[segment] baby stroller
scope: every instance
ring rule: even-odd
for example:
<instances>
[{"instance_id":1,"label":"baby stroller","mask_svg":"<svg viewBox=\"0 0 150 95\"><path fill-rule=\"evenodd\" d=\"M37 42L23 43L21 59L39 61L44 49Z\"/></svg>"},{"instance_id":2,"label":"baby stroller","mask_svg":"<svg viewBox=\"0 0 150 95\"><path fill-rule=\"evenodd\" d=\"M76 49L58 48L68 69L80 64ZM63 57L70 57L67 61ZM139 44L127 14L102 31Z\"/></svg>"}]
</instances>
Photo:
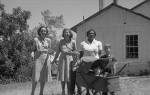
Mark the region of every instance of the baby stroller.
<instances>
[{"instance_id":1,"label":"baby stroller","mask_svg":"<svg viewBox=\"0 0 150 95\"><path fill-rule=\"evenodd\" d=\"M120 89L119 76L113 74L109 74L105 77L101 76L102 75L96 76L95 76L92 70L94 67L100 65L102 69L105 69L110 63L111 65L111 59L106 58L98 59L91 57L83 57L80 62L79 67L76 73L76 81L77 85L84 87L91 90L91 91L93 95L95 91L108 92L116 92L122 90Z\"/></svg>"}]
</instances>

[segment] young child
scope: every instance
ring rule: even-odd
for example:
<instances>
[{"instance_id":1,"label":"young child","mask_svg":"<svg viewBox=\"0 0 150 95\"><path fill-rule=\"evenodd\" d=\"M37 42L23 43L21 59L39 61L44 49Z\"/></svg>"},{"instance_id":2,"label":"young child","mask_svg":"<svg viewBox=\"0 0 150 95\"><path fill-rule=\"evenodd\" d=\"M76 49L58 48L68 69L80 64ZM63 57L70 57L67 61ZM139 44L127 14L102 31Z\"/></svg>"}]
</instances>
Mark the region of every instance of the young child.
<instances>
[{"instance_id":1,"label":"young child","mask_svg":"<svg viewBox=\"0 0 150 95\"><path fill-rule=\"evenodd\" d=\"M116 60L114 56L110 54L111 46L110 44L105 44L104 49L105 54L100 57L103 58L109 58L111 61L106 67L103 71L105 74L106 76L107 74L108 73L113 74L117 73L116 72L115 64ZM108 93L106 92L102 92L102 95L108 95ZM110 95L115 95L115 92L110 92Z\"/></svg>"},{"instance_id":2,"label":"young child","mask_svg":"<svg viewBox=\"0 0 150 95\"><path fill-rule=\"evenodd\" d=\"M101 72L102 70L100 66L99 66L95 68L94 68L93 72L94 70L94 75L97 76L101 76Z\"/></svg>"},{"instance_id":3,"label":"young child","mask_svg":"<svg viewBox=\"0 0 150 95\"><path fill-rule=\"evenodd\" d=\"M104 49L105 54L100 57L101 58L109 58L111 62L107 65L106 70L105 68L103 72L106 72L111 74L115 74L116 73L115 62L117 61L114 56L110 54L111 49L111 45L109 44L105 44Z\"/></svg>"},{"instance_id":4,"label":"young child","mask_svg":"<svg viewBox=\"0 0 150 95\"><path fill-rule=\"evenodd\" d=\"M75 84L77 87L77 91L78 89L77 93L80 95L81 93L81 88L77 85L75 80L76 78L76 70L78 69L79 57L79 53L75 52L77 53L75 53L71 56L73 56L73 62L71 64L70 77L71 77L70 80L70 95L75 95Z\"/></svg>"}]
</instances>

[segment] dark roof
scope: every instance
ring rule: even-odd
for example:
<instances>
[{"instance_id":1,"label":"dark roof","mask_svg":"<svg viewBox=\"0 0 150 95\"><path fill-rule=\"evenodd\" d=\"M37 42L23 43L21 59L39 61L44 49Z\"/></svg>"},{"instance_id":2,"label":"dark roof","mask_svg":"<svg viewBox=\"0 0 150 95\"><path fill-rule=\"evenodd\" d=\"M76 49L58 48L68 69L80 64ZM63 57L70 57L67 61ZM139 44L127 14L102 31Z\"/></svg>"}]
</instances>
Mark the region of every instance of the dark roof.
<instances>
[{"instance_id":1,"label":"dark roof","mask_svg":"<svg viewBox=\"0 0 150 95\"><path fill-rule=\"evenodd\" d=\"M130 9L133 10L137 8L146 3L149 1L150 1L150 0L146 0L137 5Z\"/></svg>"},{"instance_id":2,"label":"dark roof","mask_svg":"<svg viewBox=\"0 0 150 95\"><path fill-rule=\"evenodd\" d=\"M132 13L136 15L138 15L149 20L150 20L150 18L142 14L138 13L126 8L121 6L114 3L111 4L100 11L99 11L86 19L83 21L82 21L69 29L73 30L74 32L78 32L76 31L77 27L78 26L79 26L83 24L93 18L105 11L109 9L113 6L115 6L122 9ZM148 1L149 1L150 0L148 0Z\"/></svg>"}]
</instances>

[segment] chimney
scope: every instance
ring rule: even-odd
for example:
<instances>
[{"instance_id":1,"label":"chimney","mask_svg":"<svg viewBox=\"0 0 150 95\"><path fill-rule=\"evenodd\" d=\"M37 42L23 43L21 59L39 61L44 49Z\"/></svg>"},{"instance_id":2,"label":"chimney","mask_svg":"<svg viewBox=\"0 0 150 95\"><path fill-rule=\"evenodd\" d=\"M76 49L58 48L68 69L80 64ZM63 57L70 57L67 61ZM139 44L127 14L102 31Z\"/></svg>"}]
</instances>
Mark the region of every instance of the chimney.
<instances>
[{"instance_id":1,"label":"chimney","mask_svg":"<svg viewBox=\"0 0 150 95\"><path fill-rule=\"evenodd\" d=\"M118 4L118 0L113 0L114 5L115 4Z\"/></svg>"},{"instance_id":2,"label":"chimney","mask_svg":"<svg viewBox=\"0 0 150 95\"><path fill-rule=\"evenodd\" d=\"M103 0L99 0L99 10L100 12L103 8Z\"/></svg>"}]
</instances>

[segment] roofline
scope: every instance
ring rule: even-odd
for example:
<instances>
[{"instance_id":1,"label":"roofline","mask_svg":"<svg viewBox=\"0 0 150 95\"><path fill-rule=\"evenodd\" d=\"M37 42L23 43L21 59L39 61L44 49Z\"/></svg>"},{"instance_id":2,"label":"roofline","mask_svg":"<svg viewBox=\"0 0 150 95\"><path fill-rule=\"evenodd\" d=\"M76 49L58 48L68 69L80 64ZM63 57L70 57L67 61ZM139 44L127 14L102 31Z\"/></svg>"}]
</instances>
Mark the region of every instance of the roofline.
<instances>
[{"instance_id":1,"label":"roofline","mask_svg":"<svg viewBox=\"0 0 150 95\"><path fill-rule=\"evenodd\" d=\"M111 3L111 4L100 11L99 11L87 18L83 21L82 21L69 29L74 30L74 32L78 32L76 31L76 27L81 25L88 21L94 17L95 17L101 13L109 9L113 6L115 6L127 11L132 13L136 15L138 15L146 19L150 20L150 18L142 14L135 12L130 9L123 7L114 3ZM148 1L150 0L145 0Z\"/></svg>"},{"instance_id":2,"label":"roofline","mask_svg":"<svg viewBox=\"0 0 150 95\"><path fill-rule=\"evenodd\" d=\"M137 12L135 12L130 9L123 7L119 5L116 5L116 6L125 10L134 14L142 17L146 19L150 20L150 18L144 15Z\"/></svg>"},{"instance_id":3,"label":"roofline","mask_svg":"<svg viewBox=\"0 0 150 95\"><path fill-rule=\"evenodd\" d=\"M150 1L150 0L146 0L144 1L130 9L131 10L133 10L139 7L149 1Z\"/></svg>"},{"instance_id":4,"label":"roofline","mask_svg":"<svg viewBox=\"0 0 150 95\"><path fill-rule=\"evenodd\" d=\"M111 3L111 4L103 9L95 13L96 13L85 19L84 21L79 22L78 24L76 24L76 25L70 28L72 30L78 26L82 25L83 23L87 22L89 20L92 18L100 14L101 12L103 12L107 10L110 8L114 5L114 3ZM74 32L76 32L75 30ZM76 30L76 29L75 29Z\"/></svg>"}]
</instances>

